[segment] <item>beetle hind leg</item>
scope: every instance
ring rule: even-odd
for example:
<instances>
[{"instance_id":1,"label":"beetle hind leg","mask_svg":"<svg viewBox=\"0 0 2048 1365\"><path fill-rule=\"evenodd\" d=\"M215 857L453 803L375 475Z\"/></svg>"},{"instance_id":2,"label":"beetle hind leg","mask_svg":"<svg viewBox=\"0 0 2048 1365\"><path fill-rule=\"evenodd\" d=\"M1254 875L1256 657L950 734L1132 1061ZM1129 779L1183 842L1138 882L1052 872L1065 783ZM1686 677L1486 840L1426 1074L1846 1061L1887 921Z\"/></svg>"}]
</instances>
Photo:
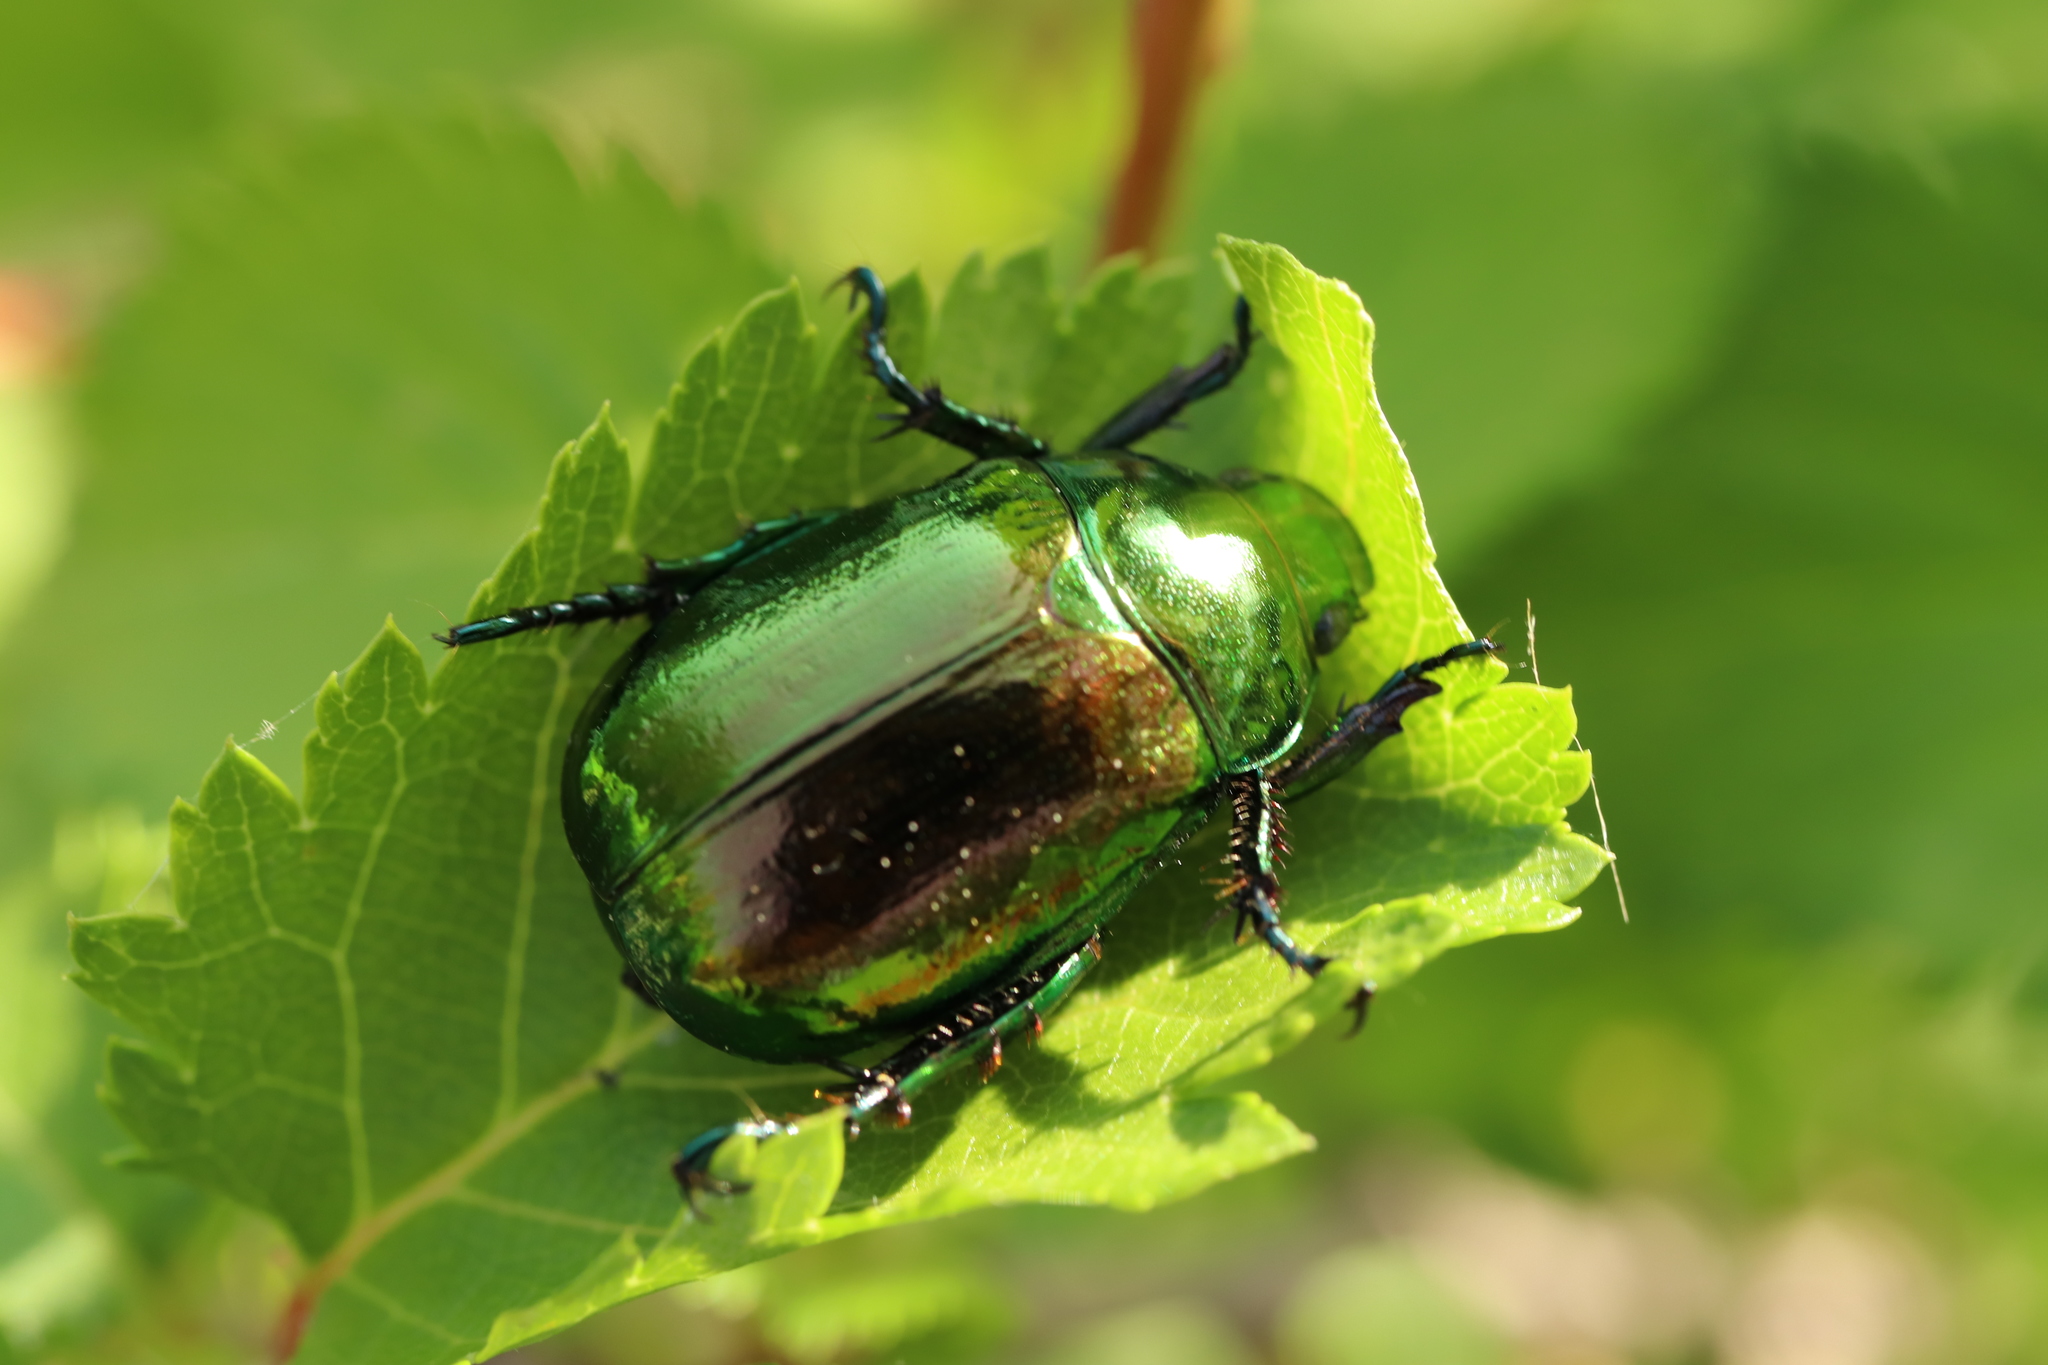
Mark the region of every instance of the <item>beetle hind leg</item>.
<instances>
[{"instance_id":1,"label":"beetle hind leg","mask_svg":"<svg viewBox=\"0 0 2048 1365\"><path fill-rule=\"evenodd\" d=\"M432 638L451 648L563 625L577 625L606 620L618 620L663 612L673 604L673 594L661 588L643 584L613 584L599 591L551 602L514 608L499 615L464 623Z\"/></svg>"},{"instance_id":2,"label":"beetle hind leg","mask_svg":"<svg viewBox=\"0 0 2048 1365\"><path fill-rule=\"evenodd\" d=\"M899 1126L910 1121L912 1097L943 1077L974 1063L986 1080L1001 1066L1003 1038L1024 1034L1034 1038L1043 1030L1042 1014L1056 1007L1101 957L1100 940L1092 938L1080 948L974 1000L873 1067L857 1068L834 1064L853 1080L849 1088L820 1095L846 1106L849 1126L857 1131L860 1119L879 1112Z\"/></svg>"},{"instance_id":3,"label":"beetle hind leg","mask_svg":"<svg viewBox=\"0 0 2048 1365\"><path fill-rule=\"evenodd\" d=\"M648 560L645 582L614 585L566 599L514 608L498 615L464 623L432 638L451 648L559 626L623 620L641 616L660 617L734 565L806 527L829 518L830 514L798 515L750 525L733 543L704 555L678 560Z\"/></svg>"},{"instance_id":4,"label":"beetle hind leg","mask_svg":"<svg viewBox=\"0 0 2048 1365\"><path fill-rule=\"evenodd\" d=\"M841 1111L849 1136L857 1136L863 1120L879 1115L899 1127L910 1122L913 1097L942 1078L971 1065L978 1065L985 1080L1001 1065L1003 1039L1020 1035L1035 1038L1043 1028L1043 1015L1058 1006L1102 956L1099 940L1093 937L1079 948L979 997L870 1068L833 1060L822 1063L849 1078L846 1086L818 1092ZM713 1176L710 1165L717 1150L729 1137L746 1136L761 1139L795 1132L795 1124L760 1118L716 1127L689 1142L671 1165L684 1197L695 1210L701 1194L730 1195L746 1193L749 1185Z\"/></svg>"}]
</instances>

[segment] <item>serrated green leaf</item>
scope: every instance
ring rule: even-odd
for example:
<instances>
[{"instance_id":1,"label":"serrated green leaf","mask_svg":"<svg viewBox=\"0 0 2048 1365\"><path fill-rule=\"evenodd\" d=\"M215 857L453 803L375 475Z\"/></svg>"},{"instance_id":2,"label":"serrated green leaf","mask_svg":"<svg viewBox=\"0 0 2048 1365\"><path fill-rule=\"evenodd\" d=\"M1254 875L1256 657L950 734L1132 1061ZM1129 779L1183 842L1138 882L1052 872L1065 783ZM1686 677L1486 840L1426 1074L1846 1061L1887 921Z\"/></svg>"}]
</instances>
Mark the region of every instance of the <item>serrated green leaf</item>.
<instances>
[{"instance_id":1,"label":"serrated green leaf","mask_svg":"<svg viewBox=\"0 0 2048 1365\"><path fill-rule=\"evenodd\" d=\"M1049 252L1040 248L1010 256L991 271L978 251L968 256L949 285L939 317L935 353L944 357L946 374L931 376L943 383L947 395L978 409L1022 421L1038 421L1032 403L1052 358L1056 305L1051 292ZM927 377L907 370L914 382L926 382Z\"/></svg>"},{"instance_id":2,"label":"serrated green leaf","mask_svg":"<svg viewBox=\"0 0 2048 1365\"><path fill-rule=\"evenodd\" d=\"M30 602L0 664L0 842L19 858L39 851L52 811L117 798L153 810L190 787L227 733L248 739L308 698L318 677L351 659L387 612L419 639L457 613L485 567L527 526L550 453L609 399L626 430L644 429L690 347L777 280L712 206L681 207L628 161L580 177L545 133L515 120L406 119L389 115L324 122L257 141L167 212L150 272L97 329L79 397L78 440L93 469L67 553ZM296 743L271 750L271 763L296 780Z\"/></svg>"},{"instance_id":3,"label":"serrated green leaf","mask_svg":"<svg viewBox=\"0 0 2048 1365\"><path fill-rule=\"evenodd\" d=\"M649 464L632 517L632 539L648 553L673 558L717 545L743 523L763 520L791 509L771 504L801 450L793 438L807 423L815 366L815 328L806 320L795 282L754 302L727 331L693 359L657 421Z\"/></svg>"},{"instance_id":4,"label":"serrated green leaf","mask_svg":"<svg viewBox=\"0 0 2048 1365\"><path fill-rule=\"evenodd\" d=\"M1266 1102L1227 1083L1305 1036L1367 980L1389 985L1450 945L1556 924L1604 857L1560 823L1585 776L1564 694L1492 686L1498 666L1465 666L1447 696L1411 712L1424 753L1369 766L1297 811L1289 916L1304 938L1341 958L1312 983L1213 926L1202 842L1111 928L1108 962L990 1086L948 1085L920 1103L918 1123L843 1148L835 1115L808 1120L802 1137L721 1151L755 1186L700 1221L678 1207L665 1162L680 1141L756 1102L775 1112L810 1109L828 1071L749 1064L699 1045L628 997L556 824L557 768L569 718L626 636L620 632L543 633L457 653L429 676L413 646L389 628L321 697L303 804L245 752L231 747L174 822L178 919L114 914L77 924L81 981L147 1036L115 1054L111 1100L155 1160L278 1216L313 1260L298 1301L312 1315L303 1360L435 1362L474 1358L550 1333L608 1304L822 1238L997 1203L1046 1200L1145 1208L1306 1149L1311 1141ZM627 454L603 419L557 459L538 524L475 599L475 613L562 595L634 573L630 552L700 549L793 486L873 498L934 457L916 438L850 453L866 405L849 335L816 375L813 330L793 290L767 295L688 364L660 426L630 514ZM1465 633L1433 570L1408 471L1371 398L1365 318L1354 297L1273 248L1228 244L1267 337L1293 377L1271 399L1298 409L1268 429L1298 436L1240 459L1309 476L1353 507L1371 544L1377 583L1343 677L1366 679ZM1078 377L1105 369L1171 286L1112 268L1061 331L1035 253L987 271L971 262L943 316L930 368L950 379L956 347L973 386L1028 395L1048 431L1097 422L1112 399ZM905 330L915 333L917 290L905 289Z\"/></svg>"},{"instance_id":5,"label":"serrated green leaf","mask_svg":"<svg viewBox=\"0 0 2048 1365\"><path fill-rule=\"evenodd\" d=\"M656 421L647 475L637 492L632 521L633 542L645 553L665 557L701 553L731 541L743 526L799 510L859 505L893 492L930 483L958 466L948 448L915 432L893 437L886 452L875 444L891 405L870 376L861 343L863 314L848 319L821 373L816 360L816 326L807 318L795 282L757 300L690 361ZM921 281L912 274L890 289L889 345L900 366L913 373L924 352L927 312Z\"/></svg>"},{"instance_id":6,"label":"serrated green leaf","mask_svg":"<svg viewBox=\"0 0 2048 1365\"><path fill-rule=\"evenodd\" d=\"M1256 452L1259 465L1298 477L1323 491L1354 520L1366 545L1374 576L1365 620L1324 668L1325 675L1358 697L1401 666L1471 636L1434 569L1435 558L1412 474L1378 405L1371 376L1372 324L1356 294L1340 281L1315 276L1282 248L1225 237L1223 252L1268 341L1289 360L1299 420L1284 443L1276 441ZM1457 672L1501 671L1500 665L1473 663Z\"/></svg>"},{"instance_id":7,"label":"serrated green leaf","mask_svg":"<svg viewBox=\"0 0 2048 1365\"><path fill-rule=\"evenodd\" d=\"M1184 267L1141 268L1134 258L1108 263L1075 301L1069 319L1056 333L1030 405L1033 431L1057 450L1074 450L1100 425L1184 358L1188 342L1189 279Z\"/></svg>"}]
</instances>

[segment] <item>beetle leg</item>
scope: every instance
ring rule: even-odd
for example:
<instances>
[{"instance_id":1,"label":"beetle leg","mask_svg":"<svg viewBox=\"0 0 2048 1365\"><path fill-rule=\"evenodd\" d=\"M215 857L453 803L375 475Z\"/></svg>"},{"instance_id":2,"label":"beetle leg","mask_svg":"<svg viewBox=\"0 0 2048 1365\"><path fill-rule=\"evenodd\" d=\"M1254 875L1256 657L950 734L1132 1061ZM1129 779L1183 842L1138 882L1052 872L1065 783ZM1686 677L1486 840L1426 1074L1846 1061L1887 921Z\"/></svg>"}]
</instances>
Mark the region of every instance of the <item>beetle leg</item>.
<instances>
[{"instance_id":1,"label":"beetle leg","mask_svg":"<svg viewBox=\"0 0 2048 1365\"><path fill-rule=\"evenodd\" d=\"M1327 732L1306 750L1266 770L1269 780L1278 789L1296 795L1327 783L1351 768L1381 742L1402 731L1402 716L1413 704L1442 692L1442 686L1424 676L1457 660L1494 653L1499 646L1484 638L1460 644L1400 669L1369 699L1345 710Z\"/></svg>"},{"instance_id":2,"label":"beetle leg","mask_svg":"<svg viewBox=\"0 0 2048 1365\"><path fill-rule=\"evenodd\" d=\"M1085 972L1101 959L1100 941L1092 939L1080 949L983 996L924 1033L873 1068L865 1082L856 1084L844 1099L855 1117L879 1110L892 1113L907 1122L910 1098L971 1061L983 1065L990 1075L1000 1063L1002 1039L1042 1029L1042 1015L1062 1001Z\"/></svg>"},{"instance_id":3,"label":"beetle leg","mask_svg":"<svg viewBox=\"0 0 2048 1365\"><path fill-rule=\"evenodd\" d=\"M1236 935L1241 937L1248 926L1292 968L1299 968L1314 976L1329 959L1303 950L1282 927L1278 911L1280 888L1276 872L1276 855L1282 846L1279 827L1280 812L1273 792L1274 784L1266 774L1255 771L1231 775L1227 780L1232 819L1229 860L1234 875L1225 893L1237 915Z\"/></svg>"},{"instance_id":4,"label":"beetle leg","mask_svg":"<svg viewBox=\"0 0 2048 1365\"><path fill-rule=\"evenodd\" d=\"M1192 368L1173 367L1169 374L1118 412L1079 446L1082 451L1121 449L1169 424L1188 404L1222 390L1234 380L1246 362L1254 339L1248 302L1240 294L1233 311L1234 337Z\"/></svg>"},{"instance_id":5,"label":"beetle leg","mask_svg":"<svg viewBox=\"0 0 2048 1365\"><path fill-rule=\"evenodd\" d=\"M674 605L674 591L646 584L612 584L602 590L552 602L514 608L502 614L461 624L432 637L451 648L562 625L574 625L663 613Z\"/></svg>"},{"instance_id":6,"label":"beetle leg","mask_svg":"<svg viewBox=\"0 0 2048 1365\"><path fill-rule=\"evenodd\" d=\"M552 602L514 608L502 614L461 624L432 638L452 648L558 626L649 616L658 618L736 564L805 527L830 518L831 513L792 516L750 526L733 543L704 555L680 560L648 560L646 581L636 584L612 584L599 591Z\"/></svg>"},{"instance_id":7,"label":"beetle leg","mask_svg":"<svg viewBox=\"0 0 2048 1365\"><path fill-rule=\"evenodd\" d=\"M922 390L905 377L887 351L885 339L888 307L885 288L870 267L855 267L841 281L854 294L850 304L857 307L864 297L869 310L862 343L870 371L890 398L904 406L902 412L891 415L897 425L884 438L916 429L980 458L1044 458L1051 453L1046 444L1011 421L982 414L944 397L937 384Z\"/></svg>"},{"instance_id":8,"label":"beetle leg","mask_svg":"<svg viewBox=\"0 0 2048 1365\"><path fill-rule=\"evenodd\" d=\"M856 1065L837 1058L825 1057L818 1059L817 1064L840 1074L855 1082L864 1082L872 1079L875 1073L872 1069Z\"/></svg>"},{"instance_id":9,"label":"beetle leg","mask_svg":"<svg viewBox=\"0 0 2048 1365\"><path fill-rule=\"evenodd\" d=\"M981 997L871 1068L835 1061L825 1064L847 1076L852 1084L838 1093L820 1092L841 1110L850 1137L871 1114L901 1126L912 1118L911 1098L943 1077L972 1063L985 1065L999 1055L1003 1037L1034 1033L1042 1024L1042 1016L1063 1001L1083 975L1102 958L1099 940L1092 938L1078 949ZM671 1166L685 1198L695 1210L700 1194L745 1194L748 1185L711 1176L710 1164L719 1146L730 1137L749 1136L760 1139L795 1131L793 1125L759 1118L714 1128L686 1145Z\"/></svg>"}]
</instances>

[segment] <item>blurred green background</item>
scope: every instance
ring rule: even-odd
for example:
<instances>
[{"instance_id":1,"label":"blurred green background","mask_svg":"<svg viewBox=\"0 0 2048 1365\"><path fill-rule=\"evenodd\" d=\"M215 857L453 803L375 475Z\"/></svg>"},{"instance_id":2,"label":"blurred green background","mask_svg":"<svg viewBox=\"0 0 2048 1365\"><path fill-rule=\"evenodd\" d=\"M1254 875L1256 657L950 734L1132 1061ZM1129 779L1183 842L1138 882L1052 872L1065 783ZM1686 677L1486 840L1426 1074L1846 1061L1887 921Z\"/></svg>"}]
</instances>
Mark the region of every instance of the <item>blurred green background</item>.
<instances>
[{"instance_id":1,"label":"blurred green background","mask_svg":"<svg viewBox=\"0 0 2048 1365\"><path fill-rule=\"evenodd\" d=\"M1276 241L1355 286L1378 323L1381 396L1415 466L1449 582L1476 626L1538 612L1543 678L1575 687L1634 918L1602 883L1573 930L1458 952L1382 1003L1363 1041L1311 1040L1259 1082L1321 1149L1154 1215L1015 1209L814 1250L626 1306L524 1355L532 1363L951 1361L1840 1365L2048 1360L2048 836L2048 630L2048 9L2035 0L1236 0L1214 9L1217 65L1190 130L1164 249L1195 262L1196 342L1222 332L1225 297L1207 248L1218 230ZM583 4L280 0L0 0L0 1360L254 1362L293 1270L282 1241L253 1219L102 1159L124 1141L91 1094L109 1021L64 982L63 913L161 896L162 814L233 733L295 781L304 702L389 614L424 639L525 526L549 455L606 399L640 432L687 351L743 301L794 273L815 290L856 260L943 281L968 252L1049 240L1065 284L1085 277L1133 120L1130 13L1076 0L592 0Z\"/></svg>"}]
</instances>

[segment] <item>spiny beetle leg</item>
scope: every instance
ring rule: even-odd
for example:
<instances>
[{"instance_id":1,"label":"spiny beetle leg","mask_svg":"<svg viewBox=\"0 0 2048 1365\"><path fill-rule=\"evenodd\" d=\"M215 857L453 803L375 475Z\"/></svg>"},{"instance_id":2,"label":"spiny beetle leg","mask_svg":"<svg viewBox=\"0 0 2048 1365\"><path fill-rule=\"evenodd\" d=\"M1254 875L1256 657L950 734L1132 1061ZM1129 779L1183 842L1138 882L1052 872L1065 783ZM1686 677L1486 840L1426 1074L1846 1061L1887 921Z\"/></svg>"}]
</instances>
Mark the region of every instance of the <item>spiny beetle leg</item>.
<instances>
[{"instance_id":1,"label":"spiny beetle leg","mask_svg":"<svg viewBox=\"0 0 2048 1365\"><path fill-rule=\"evenodd\" d=\"M977 999L868 1070L842 1097L854 1119L879 1110L907 1121L910 1099L939 1080L971 1062L982 1065L986 1077L1000 1065L1001 1039L1042 1029L1042 1015L1064 1001L1080 977L1101 959L1100 940L1092 938L1079 949Z\"/></svg>"},{"instance_id":2,"label":"spiny beetle leg","mask_svg":"<svg viewBox=\"0 0 2048 1365\"><path fill-rule=\"evenodd\" d=\"M831 1060L824 1064L848 1077L850 1085L836 1092L819 1092L842 1110L849 1136L857 1136L863 1120L879 1115L901 1126L911 1120L911 1098L947 1075L973 1062L984 1066L984 1077L994 1072L988 1061L1000 1058L1002 1038L1042 1032L1043 1016L1062 1003L1085 973L1102 959L1099 938L1091 938L1082 947L979 998L871 1068ZM795 1131L793 1124L761 1119L720 1126L690 1141L671 1166L685 1198L695 1209L698 1195L745 1193L745 1184L712 1177L709 1164L721 1143L734 1136L770 1137Z\"/></svg>"},{"instance_id":3,"label":"spiny beetle leg","mask_svg":"<svg viewBox=\"0 0 2048 1365\"><path fill-rule=\"evenodd\" d=\"M1401 717L1410 706L1443 690L1425 675L1458 660L1495 652L1497 646L1488 639L1465 642L1399 670L1368 700L1346 710L1320 740L1296 757L1261 771L1232 774L1226 781L1232 824L1227 862L1232 874L1223 893L1236 914L1236 937L1251 929L1288 965L1315 976L1330 959L1301 949L1282 926L1278 911L1281 891L1277 874L1277 857L1286 851L1277 792L1300 790L1329 781L1361 760L1371 749L1401 729ZM1362 1022L1364 1008L1355 1004Z\"/></svg>"},{"instance_id":4,"label":"spiny beetle leg","mask_svg":"<svg viewBox=\"0 0 2048 1365\"><path fill-rule=\"evenodd\" d=\"M1273 793L1273 783L1263 772L1233 773L1226 782L1232 821L1228 862L1233 875L1226 884L1225 894L1237 917L1235 933L1240 939L1249 926L1288 966L1316 975L1330 959L1302 950L1282 927L1278 911L1280 888L1276 871L1277 854L1285 847L1280 828L1281 812Z\"/></svg>"}]
</instances>

